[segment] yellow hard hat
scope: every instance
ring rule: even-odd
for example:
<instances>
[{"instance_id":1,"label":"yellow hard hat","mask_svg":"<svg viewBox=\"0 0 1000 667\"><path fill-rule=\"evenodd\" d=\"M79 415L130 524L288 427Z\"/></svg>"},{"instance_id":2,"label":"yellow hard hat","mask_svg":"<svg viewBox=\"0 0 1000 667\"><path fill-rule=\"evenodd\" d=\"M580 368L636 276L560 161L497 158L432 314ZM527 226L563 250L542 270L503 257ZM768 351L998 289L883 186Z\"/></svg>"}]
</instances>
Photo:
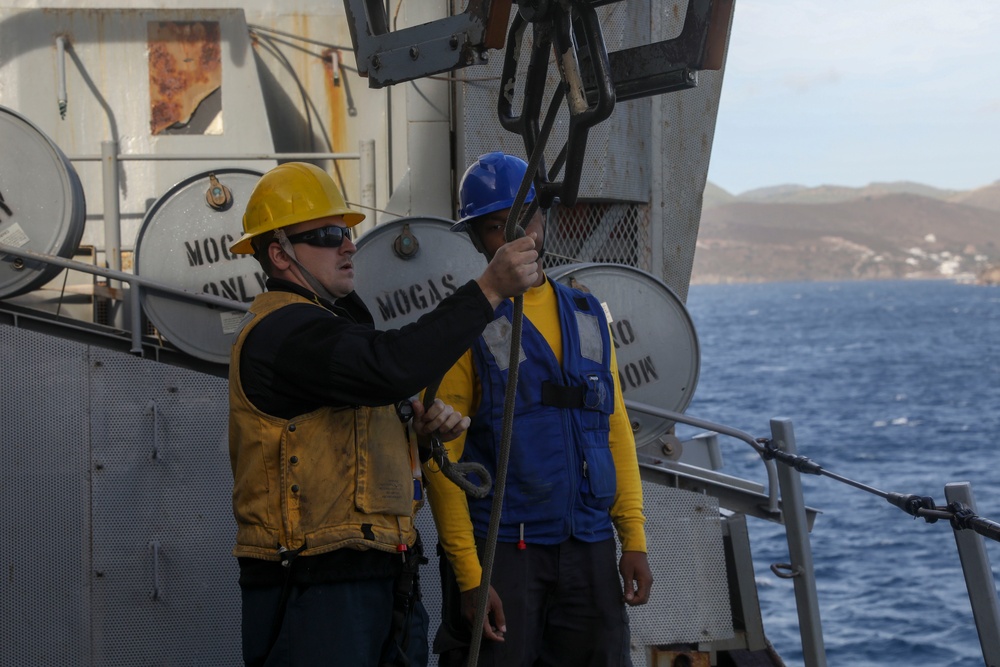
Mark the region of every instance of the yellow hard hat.
<instances>
[{"instance_id":1,"label":"yellow hard hat","mask_svg":"<svg viewBox=\"0 0 1000 667\"><path fill-rule=\"evenodd\" d=\"M263 175L251 193L243 219L243 235L231 248L231 252L238 254L251 254L255 251L250 241L255 237L267 232L299 223L330 216L342 216L346 226L351 227L364 220L366 215L348 208L341 192L327 172L311 164L299 162L291 162L277 166Z\"/></svg>"}]
</instances>

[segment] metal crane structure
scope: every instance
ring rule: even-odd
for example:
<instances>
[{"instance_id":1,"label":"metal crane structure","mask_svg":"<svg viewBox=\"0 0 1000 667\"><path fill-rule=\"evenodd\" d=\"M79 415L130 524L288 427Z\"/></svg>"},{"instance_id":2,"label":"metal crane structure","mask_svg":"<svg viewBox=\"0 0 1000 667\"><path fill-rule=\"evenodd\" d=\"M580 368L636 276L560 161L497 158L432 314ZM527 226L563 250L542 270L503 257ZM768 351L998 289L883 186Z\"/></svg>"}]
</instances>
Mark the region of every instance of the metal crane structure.
<instances>
[{"instance_id":1,"label":"metal crane structure","mask_svg":"<svg viewBox=\"0 0 1000 667\"><path fill-rule=\"evenodd\" d=\"M472 0L463 13L391 32L387 14L379 0L344 0L360 75L367 76L370 87L379 88L480 63L489 49L506 48L497 110L502 127L521 136L529 157L543 141L540 119L550 57L555 60L560 76L559 90L553 97L552 112L564 96L570 119L567 140L549 172L542 163L534 177L541 206L546 207L556 198L570 206L576 203L589 130L612 115L616 102L687 89L697 85L697 71L721 69L733 12L733 0L688 0L682 32L674 38L608 53L595 8L615 0L521 0L511 22L512 0ZM532 29L531 49L521 97L521 113L514 112L517 68L527 27ZM562 170L562 180L552 180ZM507 34L505 43L500 39L505 30Z\"/></svg>"}]
</instances>

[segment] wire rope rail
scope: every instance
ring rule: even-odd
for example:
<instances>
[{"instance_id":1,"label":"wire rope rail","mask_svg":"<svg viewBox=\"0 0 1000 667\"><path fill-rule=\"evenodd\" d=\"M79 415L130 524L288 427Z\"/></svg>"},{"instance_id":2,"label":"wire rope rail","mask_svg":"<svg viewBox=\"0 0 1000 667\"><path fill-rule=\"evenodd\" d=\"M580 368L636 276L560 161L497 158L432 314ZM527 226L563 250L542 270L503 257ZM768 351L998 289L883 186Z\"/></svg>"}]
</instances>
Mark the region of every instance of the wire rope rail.
<instances>
[{"instance_id":1,"label":"wire rope rail","mask_svg":"<svg viewBox=\"0 0 1000 667\"><path fill-rule=\"evenodd\" d=\"M128 284L130 288L126 296L130 307L129 328L131 344L130 353L142 355L142 315L141 299L143 291L149 291L169 295L190 301L235 311L247 311L249 304L214 295L186 290L130 273L96 266L52 255L44 254L11 246L0 244L0 260L5 255L11 255L26 260L34 261L83 272Z\"/></svg>"},{"instance_id":2,"label":"wire rope rail","mask_svg":"<svg viewBox=\"0 0 1000 667\"><path fill-rule=\"evenodd\" d=\"M793 580L805 665L809 667L825 667L826 660L812 557L808 539L809 525L801 484L801 473L825 476L838 482L880 497L915 518L923 518L928 524L946 519L952 527L985 663L989 667L1000 664L1000 611L993 574L983 540L977 539L975 533L1000 543L1000 523L977 516L970 483L950 483L945 486L946 505L936 505L932 497L884 491L825 469L817 462L798 454L791 420L771 419L771 438L757 438L737 429L645 404L626 400L626 408L736 438L751 446L761 457L768 471L768 503L764 518L776 519L765 515L776 512L785 526L791 563L775 563L770 567L776 576ZM775 461L783 465L773 472Z\"/></svg>"}]
</instances>

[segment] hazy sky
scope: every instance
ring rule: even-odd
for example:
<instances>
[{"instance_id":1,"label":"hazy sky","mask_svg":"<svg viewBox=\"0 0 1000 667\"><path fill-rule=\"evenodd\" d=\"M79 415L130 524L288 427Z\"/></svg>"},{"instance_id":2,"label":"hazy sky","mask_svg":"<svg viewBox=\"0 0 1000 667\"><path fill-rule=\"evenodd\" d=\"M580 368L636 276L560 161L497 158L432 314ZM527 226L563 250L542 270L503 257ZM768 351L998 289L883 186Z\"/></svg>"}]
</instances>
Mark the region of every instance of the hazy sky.
<instances>
[{"instance_id":1,"label":"hazy sky","mask_svg":"<svg viewBox=\"0 0 1000 667\"><path fill-rule=\"evenodd\" d=\"M1000 3L996 0L737 0L708 179L734 194L765 186L784 184L861 186L871 182L908 180L948 189L974 189L1000 180Z\"/></svg>"}]
</instances>

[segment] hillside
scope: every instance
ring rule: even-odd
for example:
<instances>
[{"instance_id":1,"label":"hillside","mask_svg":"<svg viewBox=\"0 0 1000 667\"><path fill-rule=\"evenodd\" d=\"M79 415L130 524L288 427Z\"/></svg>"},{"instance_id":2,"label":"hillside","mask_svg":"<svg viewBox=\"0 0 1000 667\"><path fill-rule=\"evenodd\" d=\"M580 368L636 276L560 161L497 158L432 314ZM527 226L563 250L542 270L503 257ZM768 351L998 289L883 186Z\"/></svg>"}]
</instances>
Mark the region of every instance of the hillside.
<instances>
[{"instance_id":1,"label":"hillside","mask_svg":"<svg viewBox=\"0 0 1000 667\"><path fill-rule=\"evenodd\" d=\"M824 185L810 188L798 185L786 185L755 189L734 197L735 201L750 201L766 203L792 203L815 204L835 203L876 196L882 196L890 194L913 194L936 199L946 199L958 195L955 191L939 189L913 182L903 181L899 182L873 183L861 188L831 185Z\"/></svg>"},{"instance_id":2,"label":"hillside","mask_svg":"<svg viewBox=\"0 0 1000 667\"><path fill-rule=\"evenodd\" d=\"M691 282L698 283L921 278L955 278L973 281L1000 265L1000 183L962 194L913 184L873 184L865 188L808 188L784 185L734 196L727 202L704 207ZM712 202L722 202L725 198L716 192Z\"/></svg>"},{"instance_id":3,"label":"hillside","mask_svg":"<svg viewBox=\"0 0 1000 667\"><path fill-rule=\"evenodd\" d=\"M991 185L973 190L958 193L950 197L949 201L992 210L1000 211L1000 180Z\"/></svg>"}]
</instances>

